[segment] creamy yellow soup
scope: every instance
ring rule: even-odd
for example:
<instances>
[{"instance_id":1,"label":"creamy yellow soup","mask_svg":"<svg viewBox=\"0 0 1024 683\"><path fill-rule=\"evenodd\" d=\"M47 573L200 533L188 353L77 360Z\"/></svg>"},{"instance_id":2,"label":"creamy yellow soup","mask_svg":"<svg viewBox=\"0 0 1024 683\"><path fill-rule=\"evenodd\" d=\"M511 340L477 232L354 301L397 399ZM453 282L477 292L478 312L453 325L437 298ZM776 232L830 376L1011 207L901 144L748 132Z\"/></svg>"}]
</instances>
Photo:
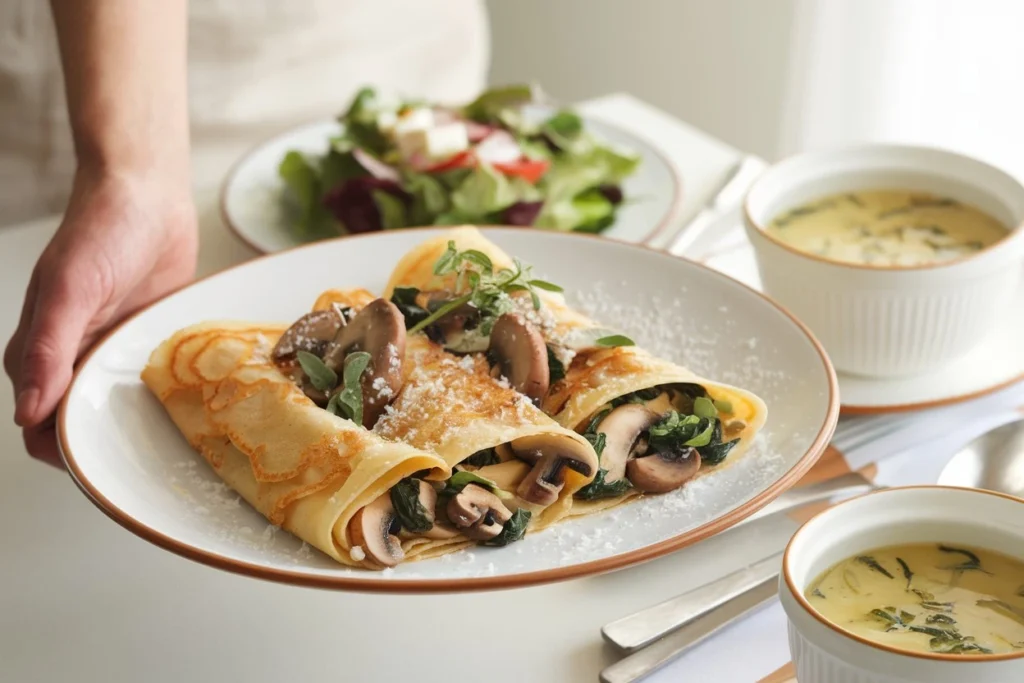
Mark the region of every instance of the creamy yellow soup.
<instances>
[{"instance_id":1,"label":"creamy yellow soup","mask_svg":"<svg viewBox=\"0 0 1024 683\"><path fill-rule=\"evenodd\" d=\"M978 655L1024 652L1024 563L1001 554L979 548L936 544L911 544L882 548L847 559L826 571L807 587L805 595L812 606L828 621L866 639L900 649L915 652Z\"/></svg>"},{"instance_id":2,"label":"creamy yellow soup","mask_svg":"<svg viewBox=\"0 0 1024 683\"><path fill-rule=\"evenodd\" d=\"M975 207L947 198L927 193L896 190L871 190L827 196L783 212L770 223L766 231L781 241L799 250L841 262L886 266L912 266L949 261L974 253L1005 237L1009 231L1004 224Z\"/></svg>"}]
</instances>

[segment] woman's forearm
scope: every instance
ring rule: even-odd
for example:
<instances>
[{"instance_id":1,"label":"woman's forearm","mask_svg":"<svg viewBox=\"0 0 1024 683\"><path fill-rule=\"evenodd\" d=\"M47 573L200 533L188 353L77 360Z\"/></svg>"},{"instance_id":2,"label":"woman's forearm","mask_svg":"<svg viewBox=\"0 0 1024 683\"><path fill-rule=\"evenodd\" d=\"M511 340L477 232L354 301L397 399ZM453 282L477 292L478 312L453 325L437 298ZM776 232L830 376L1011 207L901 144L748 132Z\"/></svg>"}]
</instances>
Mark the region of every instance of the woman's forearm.
<instances>
[{"instance_id":1,"label":"woman's forearm","mask_svg":"<svg viewBox=\"0 0 1024 683\"><path fill-rule=\"evenodd\" d=\"M156 171L187 180L189 169L189 147L186 62L187 40L187 0L51 0L61 52L70 117L79 165L115 173Z\"/></svg>"}]
</instances>

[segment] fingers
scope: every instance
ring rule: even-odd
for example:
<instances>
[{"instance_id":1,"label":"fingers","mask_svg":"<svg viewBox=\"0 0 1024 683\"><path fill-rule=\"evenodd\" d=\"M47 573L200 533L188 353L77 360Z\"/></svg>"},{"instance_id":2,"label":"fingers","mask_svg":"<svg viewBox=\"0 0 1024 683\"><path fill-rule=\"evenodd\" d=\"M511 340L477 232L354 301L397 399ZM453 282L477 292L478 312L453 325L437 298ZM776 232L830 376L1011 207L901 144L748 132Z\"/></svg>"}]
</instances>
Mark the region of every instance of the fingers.
<instances>
[{"instance_id":1,"label":"fingers","mask_svg":"<svg viewBox=\"0 0 1024 683\"><path fill-rule=\"evenodd\" d=\"M64 469L64 464L60 455L56 437L55 423L52 419L39 426L23 429L23 438L26 448L31 456L47 464L59 469Z\"/></svg>"},{"instance_id":2,"label":"fingers","mask_svg":"<svg viewBox=\"0 0 1024 683\"><path fill-rule=\"evenodd\" d=\"M35 307L35 303L38 292L38 280L37 271L33 271L26 293L18 325L5 350L3 361L5 370L11 379L16 395L20 385L21 367L24 350L24 340L31 322L32 313Z\"/></svg>"},{"instance_id":3,"label":"fingers","mask_svg":"<svg viewBox=\"0 0 1024 683\"><path fill-rule=\"evenodd\" d=\"M15 422L23 427L33 427L38 425L53 412L71 380L74 365L82 340L97 309L97 304L88 287L83 286L83 280L76 280L69 269L54 274L50 280L41 277L31 323L25 336L16 399Z\"/></svg>"}]
</instances>

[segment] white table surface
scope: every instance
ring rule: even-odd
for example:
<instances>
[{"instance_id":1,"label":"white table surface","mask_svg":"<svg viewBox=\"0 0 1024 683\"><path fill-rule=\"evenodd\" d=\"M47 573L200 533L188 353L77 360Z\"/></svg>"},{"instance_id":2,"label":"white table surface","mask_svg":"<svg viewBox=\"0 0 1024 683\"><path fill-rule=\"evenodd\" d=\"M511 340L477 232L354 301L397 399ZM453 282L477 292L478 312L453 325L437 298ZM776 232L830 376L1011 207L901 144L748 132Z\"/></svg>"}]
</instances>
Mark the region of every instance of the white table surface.
<instances>
[{"instance_id":1,"label":"white table surface","mask_svg":"<svg viewBox=\"0 0 1024 683\"><path fill-rule=\"evenodd\" d=\"M438 681L545 682L596 681L599 670L616 658L598 635L601 624L726 573L743 559L756 560L781 539L748 537L741 551L725 554L716 539L641 566L603 576L526 589L448 596L392 596L330 592L268 583L202 566L152 546L110 521L78 491L67 475L27 458L14 423L11 391L0 391L0 650L0 681L22 682L237 681ZM682 170L687 216L693 214L738 153L724 144L626 95L613 95L583 104L581 109L663 143L665 153ZM56 218L0 230L0 340L6 341L13 330L32 265L56 227ZM197 188L201 227L200 275L213 272L254 255L221 225L216 206L216 187ZM683 680L680 665L656 674L651 681ZM714 642L703 647L709 657L715 648ZM779 652L779 664L788 660L787 652Z\"/></svg>"}]
</instances>

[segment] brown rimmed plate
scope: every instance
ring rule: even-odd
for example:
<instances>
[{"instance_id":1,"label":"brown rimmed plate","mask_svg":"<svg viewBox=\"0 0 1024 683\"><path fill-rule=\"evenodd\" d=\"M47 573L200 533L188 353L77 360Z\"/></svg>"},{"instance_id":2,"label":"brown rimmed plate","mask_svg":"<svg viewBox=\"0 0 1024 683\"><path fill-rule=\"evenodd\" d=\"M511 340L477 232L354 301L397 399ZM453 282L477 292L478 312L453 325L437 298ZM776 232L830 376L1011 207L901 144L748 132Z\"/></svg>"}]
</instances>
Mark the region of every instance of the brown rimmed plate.
<instances>
[{"instance_id":1,"label":"brown rimmed plate","mask_svg":"<svg viewBox=\"0 0 1024 683\"><path fill-rule=\"evenodd\" d=\"M384 574L345 568L268 523L224 485L185 441L138 377L152 349L177 329L208 318L287 322L301 315L324 288L360 286L380 292L394 263L414 244L437 233L437 229L405 230L325 241L257 259L202 280L149 307L115 329L82 362L59 413L59 441L70 472L84 493L105 513L127 529L164 548L203 563L260 578L328 588L390 592L444 592L515 587L606 572L658 557L717 533L756 511L798 480L822 453L834 429L839 403L835 374L821 347L801 323L763 295L707 267L638 246L578 235L493 227L484 234L535 268L535 274L563 285L568 296L605 323L622 329L650 350L683 363L706 377L744 387L760 395L769 406L768 422L753 450L677 492L642 500L619 509L562 524L503 549L486 548L403 565Z\"/></svg>"}]
</instances>

